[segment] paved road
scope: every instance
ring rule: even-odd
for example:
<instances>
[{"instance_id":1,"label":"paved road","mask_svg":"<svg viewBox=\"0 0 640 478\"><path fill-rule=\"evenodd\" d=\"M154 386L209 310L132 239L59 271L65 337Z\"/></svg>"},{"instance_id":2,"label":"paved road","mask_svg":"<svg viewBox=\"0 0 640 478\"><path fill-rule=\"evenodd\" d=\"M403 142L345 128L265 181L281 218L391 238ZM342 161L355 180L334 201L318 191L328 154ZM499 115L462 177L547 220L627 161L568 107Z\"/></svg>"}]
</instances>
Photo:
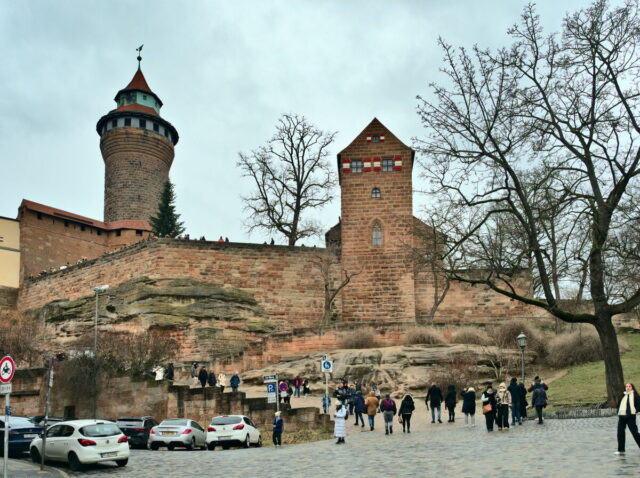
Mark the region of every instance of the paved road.
<instances>
[{"instance_id":1,"label":"paved road","mask_svg":"<svg viewBox=\"0 0 640 478\"><path fill-rule=\"evenodd\" d=\"M407 435L396 429L394 435L386 436L379 430L362 432L349 424L347 445L336 445L331 441L288 446L278 449L267 447L259 449L235 449L223 451L162 451L134 450L127 468L119 469L114 465L102 465L89 468L80 473L74 473L63 467L70 476L155 478L159 477L184 478L211 476L236 477L282 477L283 473L306 477L340 476L347 470L359 470L364 476L405 477L421 476L456 477L476 477L480 474L494 474L517 472L517 477L640 476L640 450L628 435L627 456L621 457L612 454L616 449L616 417L574 420L548 420L541 426L531 422L505 432L487 433L481 424L474 428L468 428L435 424Z\"/></svg>"}]
</instances>

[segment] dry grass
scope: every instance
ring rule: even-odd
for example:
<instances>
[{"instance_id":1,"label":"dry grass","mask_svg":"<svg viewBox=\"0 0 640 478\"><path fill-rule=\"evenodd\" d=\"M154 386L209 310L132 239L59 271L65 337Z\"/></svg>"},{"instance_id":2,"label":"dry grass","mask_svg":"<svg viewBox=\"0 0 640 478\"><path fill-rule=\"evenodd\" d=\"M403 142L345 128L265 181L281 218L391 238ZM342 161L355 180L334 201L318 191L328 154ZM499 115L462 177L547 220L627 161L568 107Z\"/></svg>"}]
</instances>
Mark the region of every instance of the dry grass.
<instances>
[{"instance_id":1,"label":"dry grass","mask_svg":"<svg viewBox=\"0 0 640 478\"><path fill-rule=\"evenodd\" d=\"M422 326L410 328L406 331L404 337L404 344L420 344L437 345L445 343L447 342L443 336L442 331L432 327Z\"/></svg>"},{"instance_id":2,"label":"dry grass","mask_svg":"<svg viewBox=\"0 0 640 478\"><path fill-rule=\"evenodd\" d=\"M545 361L552 367L560 368L591 362L595 362L603 359L602 349L599 337L594 328L590 326L580 327L572 331L555 336L549 342L547 347L548 353ZM629 347L623 337L619 337L619 345L621 354L628 351Z\"/></svg>"},{"instance_id":3,"label":"dry grass","mask_svg":"<svg viewBox=\"0 0 640 478\"><path fill-rule=\"evenodd\" d=\"M340 340L340 344L341 348L350 349L357 349L376 348L378 345L375 332L372 328L361 328L357 330L346 332L343 334Z\"/></svg>"},{"instance_id":4,"label":"dry grass","mask_svg":"<svg viewBox=\"0 0 640 478\"><path fill-rule=\"evenodd\" d=\"M330 439L333 437L333 430L322 427L316 428L302 428L296 431L287 431L285 422L285 430L282 435L282 444L286 445L304 443ZM263 446L273 446L272 435L272 431L266 427L260 429Z\"/></svg>"},{"instance_id":5,"label":"dry grass","mask_svg":"<svg viewBox=\"0 0 640 478\"><path fill-rule=\"evenodd\" d=\"M546 346L548 339L545 333L524 321L510 321L499 325L495 326L488 330L488 334L492 340L492 344L501 348L512 349L518 349L516 338L522 331L527 335L527 350L536 352L539 358L543 358L547 355L547 350Z\"/></svg>"},{"instance_id":6,"label":"dry grass","mask_svg":"<svg viewBox=\"0 0 640 478\"><path fill-rule=\"evenodd\" d=\"M469 344L486 346L491 344L491 339L485 330L477 327L466 326L452 329L451 334L451 343L460 344Z\"/></svg>"}]
</instances>

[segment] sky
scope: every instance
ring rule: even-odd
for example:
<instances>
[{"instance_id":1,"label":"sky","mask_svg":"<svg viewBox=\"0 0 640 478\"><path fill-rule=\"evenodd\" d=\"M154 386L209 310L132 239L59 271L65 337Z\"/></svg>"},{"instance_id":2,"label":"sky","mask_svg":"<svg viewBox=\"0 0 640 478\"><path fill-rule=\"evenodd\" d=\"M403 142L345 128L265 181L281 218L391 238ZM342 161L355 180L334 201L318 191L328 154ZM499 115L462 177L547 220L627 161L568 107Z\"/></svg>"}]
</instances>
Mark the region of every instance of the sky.
<instances>
[{"instance_id":1,"label":"sky","mask_svg":"<svg viewBox=\"0 0 640 478\"><path fill-rule=\"evenodd\" d=\"M406 144L426 134L416 113L416 95L430 96L429 82L442 83L442 53L436 44L439 36L455 46L495 48L511 44L506 29L518 20L526 0L304 1L147 1L3 1L0 10L0 146L0 216L14 217L23 198L100 220L103 216L104 167L95 126L100 117L116 107L113 99L117 91L127 85L137 68L136 48L144 43L142 68L149 85L164 103L160 114L177 128L180 136L170 176L176 187L177 208L190 236L216 239L221 235L238 242L262 242L272 235L247 232L241 196L251 190L250 180L242 177L236 164L239 152L247 152L264 144L273 135L278 117L284 113L300 114L323 130L339 132L331 149L330 163L375 116ZM537 8L546 31L559 31L564 14L587 6L589 2L572 0L540 1ZM340 214L339 189L335 200L322 210L311 213L328 229L336 223ZM427 196L415 194L413 211L418 216ZM424 189L417 166L413 174L415 189ZM302 243L324 245L323 237ZM273 236L277 243L286 243L283 237Z\"/></svg>"}]
</instances>

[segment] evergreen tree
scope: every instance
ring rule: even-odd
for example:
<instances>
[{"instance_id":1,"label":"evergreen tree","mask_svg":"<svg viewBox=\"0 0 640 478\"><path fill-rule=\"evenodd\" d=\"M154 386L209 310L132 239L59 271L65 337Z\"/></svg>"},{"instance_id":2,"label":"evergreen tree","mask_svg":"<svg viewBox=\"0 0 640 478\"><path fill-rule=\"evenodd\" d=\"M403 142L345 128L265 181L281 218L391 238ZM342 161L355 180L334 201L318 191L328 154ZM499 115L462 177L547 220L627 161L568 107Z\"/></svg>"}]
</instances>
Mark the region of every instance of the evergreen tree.
<instances>
[{"instance_id":1,"label":"evergreen tree","mask_svg":"<svg viewBox=\"0 0 640 478\"><path fill-rule=\"evenodd\" d=\"M176 237L180 235L184 232L183 222L179 222L180 215L175 212L175 199L176 199L173 185L168 179L164 185L159 204L158 212L156 216L150 219L150 223L152 227L154 235L158 237Z\"/></svg>"}]
</instances>

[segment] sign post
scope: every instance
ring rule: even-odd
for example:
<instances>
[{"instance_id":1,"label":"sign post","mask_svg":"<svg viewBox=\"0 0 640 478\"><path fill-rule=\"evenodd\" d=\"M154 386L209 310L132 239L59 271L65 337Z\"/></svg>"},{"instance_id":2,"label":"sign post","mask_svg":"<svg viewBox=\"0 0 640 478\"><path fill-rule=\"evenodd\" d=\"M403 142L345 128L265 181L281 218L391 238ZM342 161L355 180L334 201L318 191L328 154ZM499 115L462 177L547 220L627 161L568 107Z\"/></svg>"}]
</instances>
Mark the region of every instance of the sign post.
<instances>
[{"instance_id":1,"label":"sign post","mask_svg":"<svg viewBox=\"0 0 640 478\"><path fill-rule=\"evenodd\" d=\"M325 397L329 397L328 384L328 380L329 374L331 374L333 370L333 362L329 359L327 355L323 355L321 362L321 369L324 375L325 379Z\"/></svg>"},{"instance_id":2,"label":"sign post","mask_svg":"<svg viewBox=\"0 0 640 478\"><path fill-rule=\"evenodd\" d=\"M45 415L43 424L44 428L42 436L42 448L40 468L41 471L44 470L44 464L46 448L46 435L48 420L48 413L50 397L51 390L53 385L54 371L54 367L55 359L51 356L49 363L49 373L45 403L45 409L44 411Z\"/></svg>"},{"instance_id":3,"label":"sign post","mask_svg":"<svg viewBox=\"0 0 640 478\"><path fill-rule=\"evenodd\" d=\"M3 459L3 478L7 478L8 450L9 434L10 424L9 426L11 412L10 403L10 394L12 390L11 384L16 369L14 360L9 356L5 356L0 361L0 382L3 386L3 392L5 396L5 403L4 438L3 450L4 452Z\"/></svg>"},{"instance_id":4,"label":"sign post","mask_svg":"<svg viewBox=\"0 0 640 478\"><path fill-rule=\"evenodd\" d=\"M267 399L268 403L276 403L276 411L279 411L279 402L278 397L279 393L278 386L277 375L269 375L263 377L265 383L267 387Z\"/></svg>"}]
</instances>

